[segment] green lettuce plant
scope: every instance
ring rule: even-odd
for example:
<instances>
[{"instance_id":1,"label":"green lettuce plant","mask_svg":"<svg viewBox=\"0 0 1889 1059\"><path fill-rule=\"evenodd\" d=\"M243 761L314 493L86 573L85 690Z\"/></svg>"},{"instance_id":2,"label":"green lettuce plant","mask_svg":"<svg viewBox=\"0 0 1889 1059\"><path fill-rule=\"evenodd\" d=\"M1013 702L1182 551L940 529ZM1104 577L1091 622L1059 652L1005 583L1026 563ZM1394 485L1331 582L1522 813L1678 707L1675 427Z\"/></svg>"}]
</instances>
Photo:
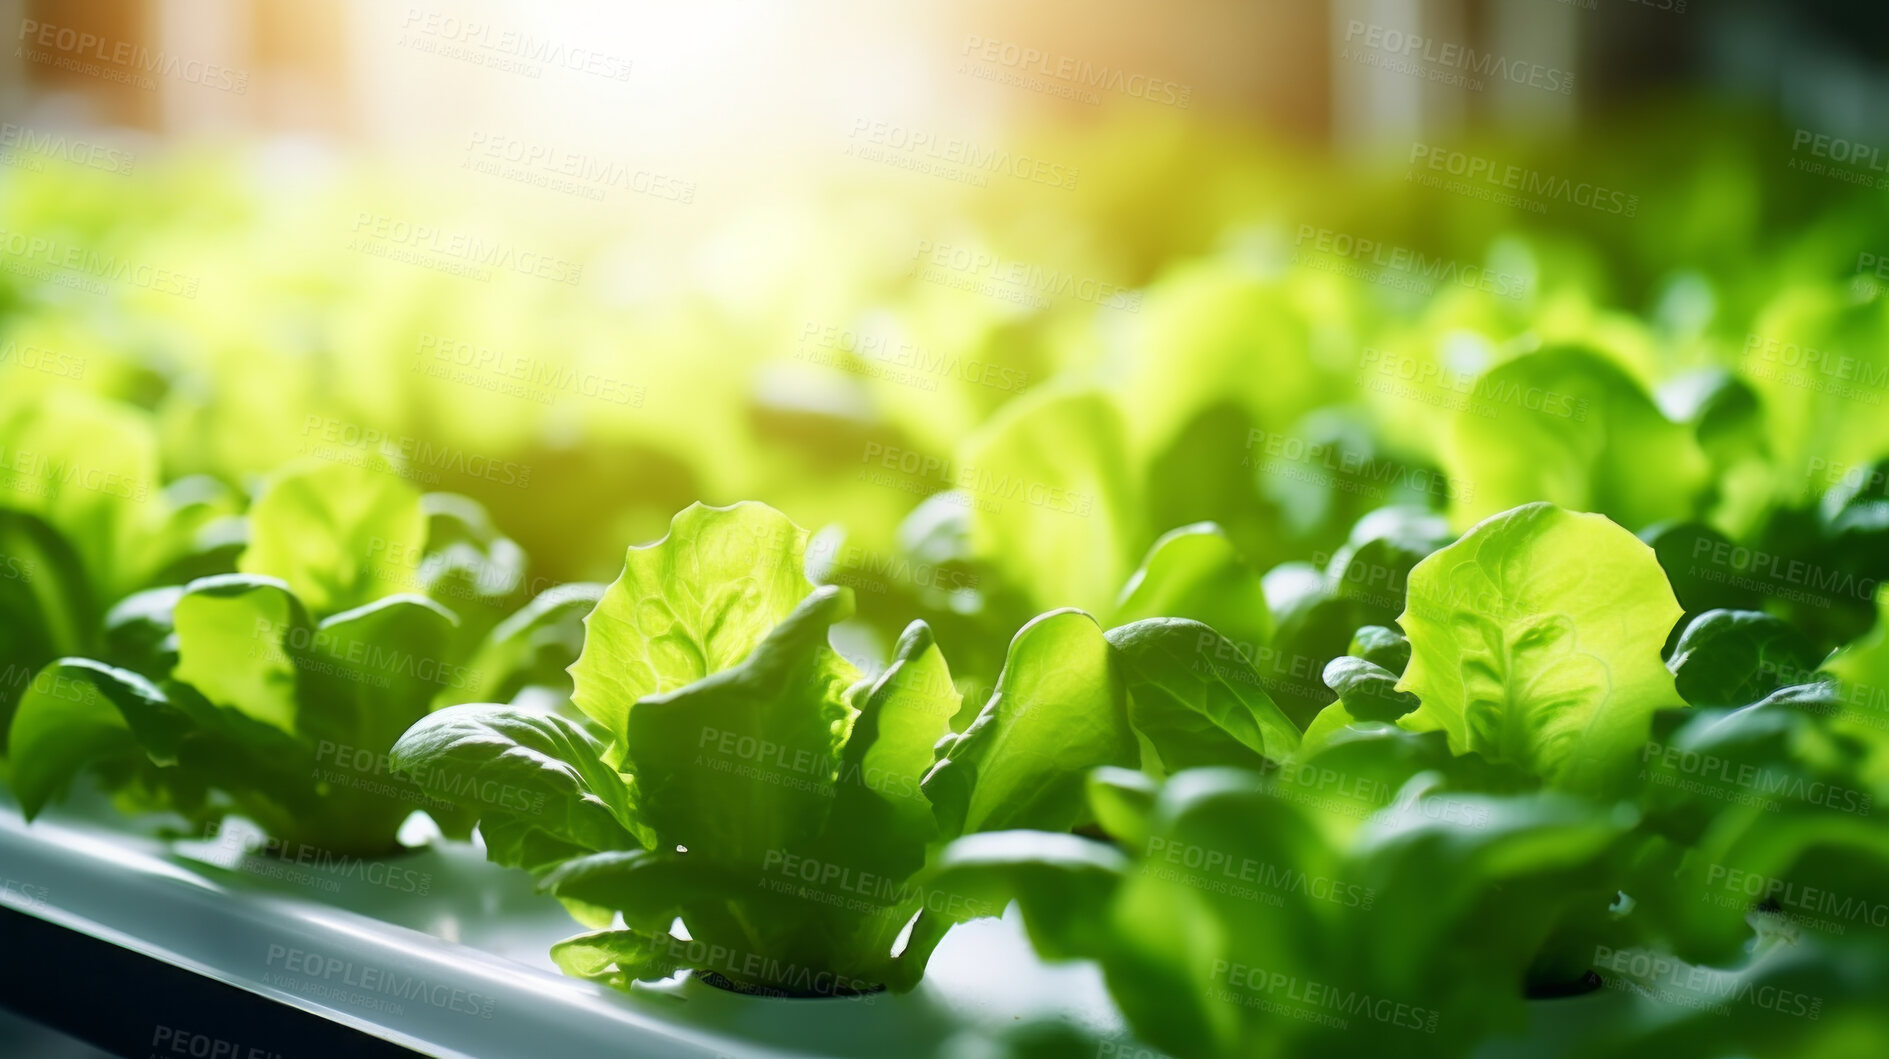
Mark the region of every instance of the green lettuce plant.
<instances>
[{"instance_id":1,"label":"green lettuce plant","mask_svg":"<svg viewBox=\"0 0 1889 1059\"><path fill-rule=\"evenodd\" d=\"M919 784L960 702L943 659L922 624L909 629L886 671L871 682L828 644L828 630L851 611L847 591L813 586L802 571L807 533L762 504L693 508L678 515L663 540L628 552L623 572L587 616L583 654L571 668L578 719L492 703L454 706L415 724L392 751L398 769L466 775L469 788L494 784L532 793L517 809L477 805L489 858L531 871L595 930L560 943L552 953L566 972L622 985L692 967L746 990L834 995L911 984L928 952L894 952L894 943L925 898L908 884L939 834ZM688 940L669 932L679 918Z\"/></svg>"},{"instance_id":2,"label":"green lettuce plant","mask_svg":"<svg viewBox=\"0 0 1889 1059\"><path fill-rule=\"evenodd\" d=\"M230 491L205 478L185 479L166 486L160 476L157 438L147 412L80 392L59 391L36 399L0 394L0 758L7 754L7 732L15 708L42 667L63 656L106 657L116 645L110 636L111 608L129 593L168 582L178 569L194 567L209 573L227 570L217 533L240 504Z\"/></svg>"},{"instance_id":3,"label":"green lettuce plant","mask_svg":"<svg viewBox=\"0 0 1889 1059\"><path fill-rule=\"evenodd\" d=\"M202 824L232 812L250 816L274 837L348 854L381 854L397 849L396 832L410 813L425 809L450 831L464 833L463 811L421 783L392 775L385 753L397 736L457 688L523 686L518 672L534 659L501 636L487 647L463 640L455 611L413 590L428 551L426 503L418 492L383 469L307 464L271 478L251 508L239 570L130 595L105 617L98 657L64 657L39 670L22 695L9 725L10 786L30 819L83 770L94 770L126 808L171 810Z\"/></svg>"},{"instance_id":4,"label":"green lettuce plant","mask_svg":"<svg viewBox=\"0 0 1889 1059\"><path fill-rule=\"evenodd\" d=\"M488 702L453 706L419 721L393 748L396 769L464 775L468 790L492 784L531 793L517 808L476 805L489 858L535 873L593 931L561 942L552 954L567 972L620 986L690 968L741 990L817 995L914 985L946 928L965 917L962 895L916 882L945 840L1007 827L1067 830L1090 822L1081 784L1095 766L1141 766L1158 773L1205 762L1261 765L1288 755L1298 735L1246 670L1201 665L1222 638L1205 624L1176 618L1140 619L1107 632L1083 611L1054 610L1027 623L1012 640L995 692L960 733L951 728L963 702L941 649L922 622L908 627L881 673L869 679L829 644L829 630L850 615L850 593L806 580L806 532L764 504L684 510L661 541L629 550L623 571L587 617L583 654L571 668L578 719ZM1230 560L1223 551L1215 561L1159 562L1127 592L1128 599L1185 598Z\"/></svg>"}]
</instances>

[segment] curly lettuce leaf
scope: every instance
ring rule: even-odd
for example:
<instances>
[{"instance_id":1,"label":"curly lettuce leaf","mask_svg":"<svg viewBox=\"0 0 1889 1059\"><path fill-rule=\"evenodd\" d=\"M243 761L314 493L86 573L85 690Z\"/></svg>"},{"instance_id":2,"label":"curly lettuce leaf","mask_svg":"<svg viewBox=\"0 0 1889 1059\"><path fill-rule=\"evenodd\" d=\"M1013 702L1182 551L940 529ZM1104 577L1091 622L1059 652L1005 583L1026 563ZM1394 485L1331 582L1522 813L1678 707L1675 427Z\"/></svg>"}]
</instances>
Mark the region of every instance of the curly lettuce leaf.
<instances>
[{"instance_id":1,"label":"curly lettuce leaf","mask_svg":"<svg viewBox=\"0 0 1889 1059\"><path fill-rule=\"evenodd\" d=\"M628 549L623 570L585 620L587 634L581 655L571 667L574 704L616 739L624 738L632 705L645 697L670 692L738 665L802 602L813 587L803 571L807 532L766 504L746 502L723 508L694 504L674 517L668 534L653 544Z\"/></svg>"},{"instance_id":2,"label":"curly lettuce leaf","mask_svg":"<svg viewBox=\"0 0 1889 1059\"><path fill-rule=\"evenodd\" d=\"M806 838L789 827L761 837L772 844L756 861L726 839L699 829L679 843L670 823L650 850L596 853L567 861L546 876L542 887L567 902L619 912L629 928L656 937L679 917L699 944L678 955L679 965L717 973L745 988L797 990L796 969L810 969L857 984L908 988L915 983L930 949L922 944L894 954L901 931L938 896L907 881L924 863L937 829L918 782L959 701L943 659L926 626L915 623L901 640L892 664L875 682L852 689L859 709L829 789L821 793L832 803L820 834ZM705 819L718 812L737 820L756 815L752 802L699 806ZM716 952L765 956L741 966L715 961ZM789 758L763 754L754 769L784 769ZM660 965L616 966L623 975L661 974ZM818 624L829 589L805 608ZM759 665L777 647L765 644L750 661ZM633 732L649 699L632 709Z\"/></svg>"},{"instance_id":3,"label":"curly lettuce leaf","mask_svg":"<svg viewBox=\"0 0 1889 1059\"><path fill-rule=\"evenodd\" d=\"M1537 502L1491 517L1419 564L1410 575L1406 609L1397 621L1410 637L1412 660L1395 689L1416 694L1423 704L1399 722L1414 730L1443 730L1457 753L1477 751L1494 760L1520 763L1554 785L1575 788L1607 783L1634 760L1654 710L1676 704L1679 697L1659 651L1681 611L1650 548L1603 516L1570 512Z\"/></svg>"},{"instance_id":4,"label":"curly lettuce leaf","mask_svg":"<svg viewBox=\"0 0 1889 1059\"><path fill-rule=\"evenodd\" d=\"M674 690L641 698L628 712L626 748L639 813L665 847L685 846L700 856L734 867L757 868L771 851L809 841L821 830L831 809L842 744L852 717L845 695L859 675L827 642L828 628L851 614L850 592L827 585L812 592L740 664Z\"/></svg>"}]
</instances>

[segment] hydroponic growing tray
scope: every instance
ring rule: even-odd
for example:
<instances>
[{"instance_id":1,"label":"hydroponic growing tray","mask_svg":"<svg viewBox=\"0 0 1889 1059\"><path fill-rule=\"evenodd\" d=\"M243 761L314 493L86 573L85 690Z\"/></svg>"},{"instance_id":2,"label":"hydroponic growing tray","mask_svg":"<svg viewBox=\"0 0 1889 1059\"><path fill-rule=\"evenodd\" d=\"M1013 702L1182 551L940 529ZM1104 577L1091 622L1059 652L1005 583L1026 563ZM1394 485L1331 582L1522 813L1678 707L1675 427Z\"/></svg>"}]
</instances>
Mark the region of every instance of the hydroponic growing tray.
<instances>
[{"instance_id":1,"label":"hydroponic growing tray","mask_svg":"<svg viewBox=\"0 0 1889 1059\"><path fill-rule=\"evenodd\" d=\"M623 994L557 973L546 953L551 942L580 930L554 900L534 893L527 876L488 865L473 847L442 842L388 861L300 865L255 852L256 835L232 830L214 839L170 842L104 827L80 816L52 814L28 826L0 794L0 953L0 995L24 1015L120 1054L272 1059L340 1055L711 1057L715 1059L770 1059L788 1056L944 1056L969 1037L1031 1019L1064 1018L1122 1043L1120 1023L1092 968L1041 964L1011 921L985 920L962 927L939 948L925 984L910 994L810 1000L743 997L688 979Z\"/></svg>"}]
</instances>

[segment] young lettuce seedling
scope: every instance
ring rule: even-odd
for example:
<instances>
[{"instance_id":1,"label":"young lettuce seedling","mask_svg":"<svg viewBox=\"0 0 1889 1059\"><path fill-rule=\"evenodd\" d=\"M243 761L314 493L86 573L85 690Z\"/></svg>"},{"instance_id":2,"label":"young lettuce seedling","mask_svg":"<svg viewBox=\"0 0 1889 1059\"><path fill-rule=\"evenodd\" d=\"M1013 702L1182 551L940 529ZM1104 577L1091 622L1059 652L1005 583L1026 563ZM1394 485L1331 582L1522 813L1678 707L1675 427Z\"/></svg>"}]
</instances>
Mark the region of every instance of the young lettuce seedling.
<instances>
[{"instance_id":1,"label":"young lettuce seedling","mask_svg":"<svg viewBox=\"0 0 1889 1059\"><path fill-rule=\"evenodd\" d=\"M624 986L691 967L743 990L833 995L915 983L928 951L894 950L900 933L928 898L909 883L940 835L919 783L960 702L941 654L922 624L907 630L887 671L870 683L828 643L828 629L851 613L849 593L811 585L803 571L807 533L766 505L746 503L720 509L696 505L677 515L663 540L628 551L624 569L589 616L583 653L571 670L581 721L498 704L457 705L418 722L393 749L397 768L464 776L457 789L513 788L531 795L512 808L476 804L490 859L532 871L595 931L561 942L552 953L566 972ZM668 931L679 918L689 933L686 943Z\"/></svg>"}]
</instances>

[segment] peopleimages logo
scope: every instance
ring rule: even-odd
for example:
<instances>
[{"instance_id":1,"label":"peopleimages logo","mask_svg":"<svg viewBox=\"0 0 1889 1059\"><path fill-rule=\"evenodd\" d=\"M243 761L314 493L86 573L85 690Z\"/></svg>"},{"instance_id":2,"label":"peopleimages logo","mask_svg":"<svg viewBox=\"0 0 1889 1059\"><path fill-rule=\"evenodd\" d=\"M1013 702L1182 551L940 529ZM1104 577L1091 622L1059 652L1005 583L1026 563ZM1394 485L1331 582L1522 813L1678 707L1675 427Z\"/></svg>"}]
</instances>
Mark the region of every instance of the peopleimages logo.
<instances>
[{"instance_id":1,"label":"peopleimages logo","mask_svg":"<svg viewBox=\"0 0 1889 1059\"><path fill-rule=\"evenodd\" d=\"M150 1043L150 1059L158 1059L162 1056L187 1056L193 1059L283 1059L283 1054L257 1045L245 1045L239 1041L189 1029L167 1025L156 1025Z\"/></svg>"},{"instance_id":2,"label":"peopleimages logo","mask_svg":"<svg viewBox=\"0 0 1889 1059\"><path fill-rule=\"evenodd\" d=\"M1881 388L1889 385L1889 369L1850 354L1806 346L1750 332L1745 339L1744 356L1784 367L1817 373L1841 382L1856 382L1868 387Z\"/></svg>"},{"instance_id":3,"label":"peopleimages logo","mask_svg":"<svg viewBox=\"0 0 1889 1059\"><path fill-rule=\"evenodd\" d=\"M1294 246L1303 248L1309 243L1314 250L1400 273L1432 283L1440 281L1509 298L1519 297L1526 289L1526 279L1445 258L1428 256L1419 251L1308 224L1300 224Z\"/></svg>"},{"instance_id":4,"label":"peopleimages logo","mask_svg":"<svg viewBox=\"0 0 1889 1059\"><path fill-rule=\"evenodd\" d=\"M1213 989L1216 998L1276 1014L1344 1029L1348 1027L1344 1016L1358 1016L1390 1026L1432 1034L1436 1032L1440 1012L1390 998L1256 966L1224 960L1214 960L1210 977L1231 987L1239 993Z\"/></svg>"},{"instance_id":5,"label":"peopleimages logo","mask_svg":"<svg viewBox=\"0 0 1889 1059\"><path fill-rule=\"evenodd\" d=\"M581 281L584 266L555 256L517 246L503 240L494 240L366 211L357 211L352 230L357 238L350 248L372 255L405 258L389 251L398 250L435 256L463 266L473 278L489 279L489 270L507 271L576 287Z\"/></svg>"},{"instance_id":6,"label":"peopleimages logo","mask_svg":"<svg viewBox=\"0 0 1889 1059\"><path fill-rule=\"evenodd\" d=\"M423 41L430 45L420 50L437 51L446 56L537 78L545 65L615 81L629 80L634 64L626 57L474 19L465 19L448 12L409 6L401 20L402 43L415 48Z\"/></svg>"},{"instance_id":7,"label":"peopleimages logo","mask_svg":"<svg viewBox=\"0 0 1889 1059\"><path fill-rule=\"evenodd\" d=\"M67 272L77 277L110 281L165 294L194 299L198 294L199 277L154 264L61 242L47 236L0 230L0 252L23 263Z\"/></svg>"},{"instance_id":8,"label":"peopleimages logo","mask_svg":"<svg viewBox=\"0 0 1889 1059\"><path fill-rule=\"evenodd\" d=\"M1048 295L1064 296L1106 308L1138 313L1143 292L1095 279L1006 258L983 249L921 240L914 256L914 274L934 282L998 296L1000 290L1028 296L1027 303L1039 308L1048 308ZM1022 296L1009 300L1026 301ZM953 273L963 282L951 279Z\"/></svg>"},{"instance_id":9,"label":"peopleimages logo","mask_svg":"<svg viewBox=\"0 0 1889 1059\"><path fill-rule=\"evenodd\" d=\"M1063 84L1073 91L1064 94L1074 98L1073 90L1101 90L1120 93L1130 97L1184 109L1188 107L1192 94L1191 86L1067 55L1052 54L1042 49L968 34L960 55L1022 74L1041 76ZM1080 97L1085 102L1100 102L1091 91Z\"/></svg>"},{"instance_id":10,"label":"peopleimages logo","mask_svg":"<svg viewBox=\"0 0 1889 1059\"><path fill-rule=\"evenodd\" d=\"M0 554L0 580L7 580L30 584L34 579L38 570L38 561L32 558L5 554Z\"/></svg>"},{"instance_id":11,"label":"peopleimages logo","mask_svg":"<svg viewBox=\"0 0 1889 1059\"><path fill-rule=\"evenodd\" d=\"M16 37L23 47L16 54L31 61L72 69L82 73L118 75L110 79L124 81L135 78L141 87L152 87L149 75L178 79L185 83L245 95L250 77L248 72L148 48L125 40L111 40L94 33L25 18ZM104 67L93 67L89 60L95 60ZM36 53L39 48L53 54Z\"/></svg>"},{"instance_id":12,"label":"peopleimages logo","mask_svg":"<svg viewBox=\"0 0 1889 1059\"><path fill-rule=\"evenodd\" d=\"M1382 497L1392 486L1448 499L1468 499L1473 492L1472 482L1345 447L1341 442L1323 442L1250 427L1246 441L1247 456L1242 458L1242 466L1265 466L1282 477L1323 482L1341 491ZM1312 471L1310 476L1293 473L1298 466ZM1264 460L1256 459L1256 453L1265 456Z\"/></svg>"},{"instance_id":13,"label":"peopleimages logo","mask_svg":"<svg viewBox=\"0 0 1889 1059\"><path fill-rule=\"evenodd\" d=\"M83 377L87 365L84 358L29 344L19 344L9 339L0 348L0 370L12 365L60 378L79 379Z\"/></svg>"},{"instance_id":14,"label":"peopleimages logo","mask_svg":"<svg viewBox=\"0 0 1889 1059\"><path fill-rule=\"evenodd\" d=\"M1169 866L1228 883L1241 883L1284 894L1296 894L1354 909L1369 911L1375 906L1376 889L1343 880L1311 875L1294 867L1274 864L1251 857L1241 857L1220 849L1153 835L1148 840L1144 858L1149 866Z\"/></svg>"},{"instance_id":15,"label":"peopleimages logo","mask_svg":"<svg viewBox=\"0 0 1889 1059\"><path fill-rule=\"evenodd\" d=\"M205 838L216 842L221 847L258 860L261 874L296 881L335 883L342 879L420 897L430 896L433 874L378 859L367 859L309 844L235 830L223 830L220 824L213 822L206 829ZM320 873L320 877L310 875L298 879L295 873L284 874L271 868L298 868ZM338 893L338 885L324 885L323 889Z\"/></svg>"},{"instance_id":16,"label":"peopleimages logo","mask_svg":"<svg viewBox=\"0 0 1889 1059\"><path fill-rule=\"evenodd\" d=\"M1096 496L1015 475L998 473L973 466L954 467L949 460L932 454L870 441L863 451L861 462L913 477L922 484L936 483L997 504L1008 501L1021 501L1034 507L1079 517L1088 517L1096 508Z\"/></svg>"},{"instance_id":17,"label":"peopleimages logo","mask_svg":"<svg viewBox=\"0 0 1889 1059\"><path fill-rule=\"evenodd\" d=\"M776 892L818 899L823 896L832 899L822 902L865 912L877 912L915 902L929 912L958 921L1002 915L1003 904L975 900L957 893L928 888L911 879L866 871L841 863L803 856L779 849L769 849L763 859L763 885ZM769 878L787 886L773 885Z\"/></svg>"},{"instance_id":18,"label":"peopleimages logo","mask_svg":"<svg viewBox=\"0 0 1889 1059\"><path fill-rule=\"evenodd\" d=\"M83 139L70 138L63 134L42 132L10 122L0 123L0 147L32 154L62 159L73 164L120 174L130 174L136 162L136 154Z\"/></svg>"},{"instance_id":19,"label":"peopleimages logo","mask_svg":"<svg viewBox=\"0 0 1889 1059\"><path fill-rule=\"evenodd\" d=\"M479 681L479 669L415 653L396 646L337 632L332 629L256 616L252 630L253 638L273 649L275 655L294 654L298 662L329 661L341 664L337 675L368 679L374 686L388 687L392 677L458 689L469 688ZM312 659L301 658L310 653L318 657Z\"/></svg>"},{"instance_id":20,"label":"peopleimages logo","mask_svg":"<svg viewBox=\"0 0 1889 1059\"><path fill-rule=\"evenodd\" d=\"M1637 214L1640 197L1590 182L1581 182L1517 165L1499 163L1485 157L1417 142L1413 144L1409 162L1436 172L1516 193L1596 210L1603 213L1632 218Z\"/></svg>"},{"instance_id":21,"label":"peopleimages logo","mask_svg":"<svg viewBox=\"0 0 1889 1059\"><path fill-rule=\"evenodd\" d=\"M7 878L0 878L0 905L12 903L30 910L47 902L51 892L45 887L26 883Z\"/></svg>"},{"instance_id":22,"label":"peopleimages logo","mask_svg":"<svg viewBox=\"0 0 1889 1059\"><path fill-rule=\"evenodd\" d=\"M1889 159L1879 146L1813 132L1805 129L1799 129L1794 132L1792 151L1807 153L1815 157L1855 167L1872 172L1889 172Z\"/></svg>"},{"instance_id":23,"label":"peopleimages logo","mask_svg":"<svg viewBox=\"0 0 1889 1059\"><path fill-rule=\"evenodd\" d=\"M1754 900L1772 903L1795 919L1813 924L1829 921L1840 933L1847 924L1866 924L1877 927L1889 927L1889 904L1835 893L1829 890L1713 863L1707 870L1707 883Z\"/></svg>"},{"instance_id":24,"label":"peopleimages logo","mask_svg":"<svg viewBox=\"0 0 1889 1059\"><path fill-rule=\"evenodd\" d=\"M1873 796L1869 793L1729 759L1712 754L1650 741L1642 750L1642 761L1654 779L1668 786L1678 786L1701 793L1710 793L1705 785L1740 788L1760 798L1751 804L1771 812L1780 811L1778 802L1761 799L1777 796L1856 815L1869 815L1873 807Z\"/></svg>"},{"instance_id":25,"label":"peopleimages logo","mask_svg":"<svg viewBox=\"0 0 1889 1059\"><path fill-rule=\"evenodd\" d=\"M885 161L873 149L958 169L969 175L1000 174L1059 189L1074 190L1081 170L1063 164L1002 148L983 145L966 139L903 126L892 122L856 118L850 131L848 153L875 161Z\"/></svg>"},{"instance_id":26,"label":"peopleimages logo","mask_svg":"<svg viewBox=\"0 0 1889 1059\"><path fill-rule=\"evenodd\" d=\"M1616 950L1607 946L1596 946L1593 966L1598 970L1614 972L1652 992L1654 997L1678 1005L1692 1007L1711 1005L1707 1010L1726 1015L1728 1002L1746 1003L1759 1008L1814 1020L1820 1017L1824 998L1768 984L1760 984L1743 973L1690 965L1672 956L1636 949Z\"/></svg>"},{"instance_id":27,"label":"peopleimages logo","mask_svg":"<svg viewBox=\"0 0 1889 1059\"><path fill-rule=\"evenodd\" d=\"M495 998L416 975L277 944L270 944L267 951L266 966L306 980L354 991L358 995L374 1001L394 1000L421 1003L444 1010L489 1019L493 1017Z\"/></svg>"},{"instance_id":28,"label":"peopleimages logo","mask_svg":"<svg viewBox=\"0 0 1889 1059\"><path fill-rule=\"evenodd\" d=\"M1373 50L1449 70L1469 73L1565 95L1571 94L1575 81L1573 73L1533 62L1518 61L1490 52L1481 52L1455 42L1440 42L1432 38L1354 19L1348 21L1344 40L1346 44L1360 43Z\"/></svg>"},{"instance_id":29,"label":"peopleimages logo","mask_svg":"<svg viewBox=\"0 0 1889 1059\"><path fill-rule=\"evenodd\" d=\"M937 378L954 378L969 383L1008 392L1021 392L1032 378L1028 370L961 356L957 353L936 351L909 341L895 341L888 335L858 332L852 329L808 321L802 326L795 353L796 359L833 366L841 366L843 353L866 363ZM936 390L936 383L926 377L916 381L929 384L919 388Z\"/></svg>"},{"instance_id":30,"label":"peopleimages logo","mask_svg":"<svg viewBox=\"0 0 1889 1059\"><path fill-rule=\"evenodd\" d=\"M304 419L302 435L309 440L303 450L332 461L367 466L371 462L364 458L371 453L400 460L406 473L402 477L416 476L429 484L438 484L440 471L522 488L529 486L532 466L501 460L408 435L394 435L328 416L309 414Z\"/></svg>"},{"instance_id":31,"label":"peopleimages logo","mask_svg":"<svg viewBox=\"0 0 1889 1059\"><path fill-rule=\"evenodd\" d=\"M1591 403L1585 397L1535 386L1524 386L1486 371L1475 372L1454 370L1436 362L1366 346L1360 360L1360 367L1367 377L1366 388L1453 411L1467 412L1483 418L1499 418L1501 405L1583 423L1588 417ZM1464 497L1473 483L1463 482Z\"/></svg>"},{"instance_id":32,"label":"peopleimages logo","mask_svg":"<svg viewBox=\"0 0 1889 1059\"><path fill-rule=\"evenodd\" d=\"M142 480L126 476L116 470L87 465L62 457L26 449L9 449L0 444L0 482L6 482L14 492L57 497L65 490L78 489L139 503L145 502L151 495L150 486Z\"/></svg>"},{"instance_id":33,"label":"peopleimages logo","mask_svg":"<svg viewBox=\"0 0 1889 1059\"><path fill-rule=\"evenodd\" d=\"M1693 570L1708 580L1751 588L1774 595L1779 588L1792 587L1825 596L1842 596L1867 602L1875 599L1882 582L1876 578L1859 577L1850 571L1834 567L1825 567L1786 555L1736 544L1729 541L1701 537L1694 542L1692 559L1706 562L1711 572ZM1722 576L1729 570L1736 577Z\"/></svg>"},{"instance_id":34,"label":"peopleimages logo","mask_svg":"<svg viewBox=\"0 0 1889 1059\"><path fill-rule=\"evenodd\" d=\"M554 145L540 144L501 134L478 131L471 133L466 168L598 201L602 200L606 189L614 188L686 204L692 203L696 188L694 183L607 158Z\"/></svg>"},{"instance_id":35,"label":"peopleimages logo","mask_svg":"<svg viewBox=\"0 0 1889 1059\"><path fill-rule=\"evenodd\" d=\"M399 785L387 784L378 793L389 795L421 795L442 805L476 803L512 813L537 815L543 810L546 795L473 773L423 764L396 770L389 752L323 740L317 746L316 758L317 768L331 764L337 772L324 774L321 778L330 779L345 772L364 778L384 776L399 781ZM361 785L351 785L358 789L368 789Z\"/></svg>"}]
</instances>

